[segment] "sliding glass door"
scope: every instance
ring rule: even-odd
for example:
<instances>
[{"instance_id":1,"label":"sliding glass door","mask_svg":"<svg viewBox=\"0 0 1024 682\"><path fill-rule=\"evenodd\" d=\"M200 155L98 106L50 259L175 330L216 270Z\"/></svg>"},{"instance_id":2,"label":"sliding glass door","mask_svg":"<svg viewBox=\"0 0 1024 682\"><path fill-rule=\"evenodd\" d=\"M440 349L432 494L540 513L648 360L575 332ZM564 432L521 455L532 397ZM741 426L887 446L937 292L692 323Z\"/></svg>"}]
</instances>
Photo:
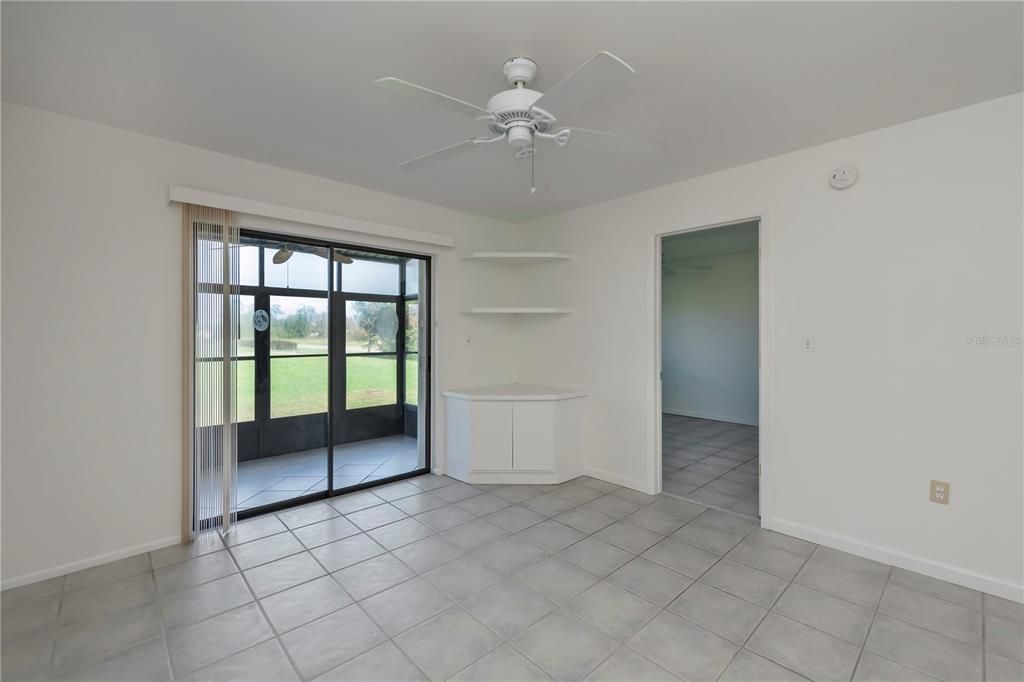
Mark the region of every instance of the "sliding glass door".
<instances>
[{"instance_id":1,"label":"sliding glass door","mask_svg":"<svg viewBox=\"0 0 1024 682\"><path fill-rule=\"evenodd\" d=\"M429 470L427 422L428 392L425 295L430 264L427 258L242 230L240 254L240 328L236 361L239 384L237 505L241 518Z\"/></svg>"}]
</instances>

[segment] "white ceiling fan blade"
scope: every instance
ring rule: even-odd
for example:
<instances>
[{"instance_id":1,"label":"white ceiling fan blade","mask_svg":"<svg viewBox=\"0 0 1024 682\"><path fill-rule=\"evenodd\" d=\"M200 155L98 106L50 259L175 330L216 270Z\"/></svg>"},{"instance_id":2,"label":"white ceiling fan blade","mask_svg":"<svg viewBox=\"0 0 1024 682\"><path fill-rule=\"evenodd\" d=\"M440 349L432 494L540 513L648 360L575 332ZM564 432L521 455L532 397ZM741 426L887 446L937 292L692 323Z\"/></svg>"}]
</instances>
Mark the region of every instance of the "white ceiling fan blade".
<instances>
[{"instance_id":1,"label":"white ceiling fan blade","mask_svg":"<svg viewBox=\"0 0 1024 682\"><path fill-rule=\"evenodd\" d=\"M453 111L475 118L483 116L490 117L490 112L473 104L445 94L393 77L386 77L374 81L375 86L403 94L416 96Z\"/></svg>"},{"instance_id":2,"label":"white ceiling fan blade","mask_svg":"<svg viewBox=\"0 0 1024 682\"><path fill-rule=\"evenodd\" d=\"M556 117L581 106L600 93L616 86L635 74L635 70L622 60L608 52L601 51L550 88L534 103L533 108L539 108Z\"/></svg>"},{"instance_id":3,"label":"white ceiling fan blade","mask_svg":"<svg viewBox=\"0 0 1024 682\"><path fill-rule=\"evenodd\" d=\"M398 164L398 167L408 170L412 170L436 161L445 158L459 154L479 146L475 139L471 139L451 145L450 145Z\"/></svg>"},{"instance_id":4,"label":"white ceiling fan blade","mask_svg":"<svg viewBox=\"0 0 1024 682\"><path fill-rule=\"evenodd\" d=\"M580 128L570 126L567 128L571 131L571 135L574 139L579 132L584 137L589 135L608 137L630 142L653 146L654 147L663 148L667 146L666 142L659 140L653 140L645 138L638 138L617 133L592 129Z\"/></svg>"}]
</instances>

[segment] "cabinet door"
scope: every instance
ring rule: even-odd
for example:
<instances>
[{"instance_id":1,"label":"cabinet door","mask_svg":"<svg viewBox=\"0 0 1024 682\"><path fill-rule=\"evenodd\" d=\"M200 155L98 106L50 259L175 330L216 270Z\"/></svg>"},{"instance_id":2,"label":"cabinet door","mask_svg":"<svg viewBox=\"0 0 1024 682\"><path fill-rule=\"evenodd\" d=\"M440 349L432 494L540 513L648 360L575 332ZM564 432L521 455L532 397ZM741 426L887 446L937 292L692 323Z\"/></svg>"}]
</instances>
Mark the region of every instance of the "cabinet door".
<instances>
[{"instance_id":1,"label":"cabinet door","mask_svg":"<svg viewBox=\"0 0 1024 682\"><path fill-rule=\"evenodd\" d=\"M496 402L474 401L471 408L472 412L470 427L472 431L470 447L471 453L472 471L511 471L513 467L512 441L513 437L513 425L512 402Z\"/></svg>"},{"instance_id":2,"label":"cabinet door","mask_svg":"<svg viewBox=\"0 0 1024 682\"><path fill-rule=\"evenodd\" d=\"M553 401L514 402L513 425L513 466L516 471L555 471L556 412L557 402Z\"/></svg>"}]
</instances>

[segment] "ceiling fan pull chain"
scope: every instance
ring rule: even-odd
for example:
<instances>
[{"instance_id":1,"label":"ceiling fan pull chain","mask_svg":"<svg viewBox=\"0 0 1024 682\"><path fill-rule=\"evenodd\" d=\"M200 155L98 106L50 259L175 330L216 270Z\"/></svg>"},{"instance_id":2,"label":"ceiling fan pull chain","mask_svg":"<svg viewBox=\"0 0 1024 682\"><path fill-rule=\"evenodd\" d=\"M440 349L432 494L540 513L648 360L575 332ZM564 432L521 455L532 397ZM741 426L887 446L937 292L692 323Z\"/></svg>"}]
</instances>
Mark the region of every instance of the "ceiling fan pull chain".
<instances>
[{"instance_id":1,"label":"ceiling fan pull chain","mask_svg":"<svg viewBox=\"0 0 1024 682\"><path fill-rule=\"evenodd\" d=\"M531 195L535 194L536 190L535 183L535 166L536 148L534 145L533 152L530 156L531 160L531 182L530 193Z\"/></svg>"}]
</instances>

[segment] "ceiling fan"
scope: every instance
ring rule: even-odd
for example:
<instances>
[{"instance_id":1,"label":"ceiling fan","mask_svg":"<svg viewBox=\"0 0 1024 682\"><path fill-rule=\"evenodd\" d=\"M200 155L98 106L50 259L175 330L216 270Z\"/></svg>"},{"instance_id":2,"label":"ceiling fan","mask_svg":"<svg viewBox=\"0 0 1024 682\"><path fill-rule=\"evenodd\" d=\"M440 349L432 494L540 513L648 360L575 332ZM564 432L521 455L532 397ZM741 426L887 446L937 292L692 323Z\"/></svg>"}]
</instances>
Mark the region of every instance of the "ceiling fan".
<instances>
[{"instance_id":1,"label":"ceiling fan","mask_svg":"<svg viewBox=\"0 0 1024 682\"><path fill-rule=\"evenodd\" d=\"M305 253L309 253L322 256L323 249L316 247L308 247L298 244L284 244L272 255L272 262L279 265L287 262L296 252ZM333 253L333 257L335 261L345 264L351 264L355 261L351 258L335 248Z\"/></svg>"},{"instance_id":2,"label":"ceiling fan","mask_svg":"<svg viewBox=\"0 0 1024 682\"><path fill-rule=\"evenodd\" d=\"M377 86L400 93L415 96L486 123L491 136L475 137L439 149L400 163L397 167L412 170L441 159L504 140L515 147L514 158L534 157L536 140L550 140L562 148L576 135L632 140L627 136L610 132L568 126L556 127L557 117L578 108L600 93L621 84L636 72L626 62L606 51L598 53L543 93L529 88L539 70L537 64L529 58L518 57L507 60L503 67L504 76L511 87L491 97L486 106L482 107L395 77L384 77L373 82Z\"/></svg>"}]
</instances>

